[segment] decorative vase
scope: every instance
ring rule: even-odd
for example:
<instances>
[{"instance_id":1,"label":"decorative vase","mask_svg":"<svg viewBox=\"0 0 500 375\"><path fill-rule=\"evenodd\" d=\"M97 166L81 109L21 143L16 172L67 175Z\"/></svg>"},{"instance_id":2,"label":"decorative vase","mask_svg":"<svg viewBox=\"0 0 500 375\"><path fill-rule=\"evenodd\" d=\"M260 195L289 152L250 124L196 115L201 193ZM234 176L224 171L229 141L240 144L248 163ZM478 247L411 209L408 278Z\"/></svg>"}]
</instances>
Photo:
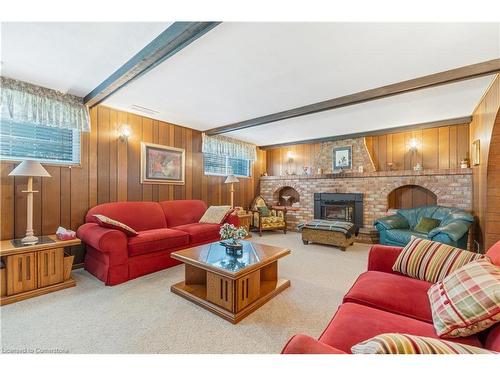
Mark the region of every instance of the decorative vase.
<instances>
[{"instance_id":1,"label":"decorative vase","mask_svg":"<svg viewBox=\"0 0 500 375\"><path fill-rule=\"evenodd\" d=\"M239 243L236 239L231 239L231 241L221 241L220 244L224 246L226 249L226 253L230 255L232 255L236 254L241 251L242 251L243 248L243 244Z\"/></svg>"}]
</instances>

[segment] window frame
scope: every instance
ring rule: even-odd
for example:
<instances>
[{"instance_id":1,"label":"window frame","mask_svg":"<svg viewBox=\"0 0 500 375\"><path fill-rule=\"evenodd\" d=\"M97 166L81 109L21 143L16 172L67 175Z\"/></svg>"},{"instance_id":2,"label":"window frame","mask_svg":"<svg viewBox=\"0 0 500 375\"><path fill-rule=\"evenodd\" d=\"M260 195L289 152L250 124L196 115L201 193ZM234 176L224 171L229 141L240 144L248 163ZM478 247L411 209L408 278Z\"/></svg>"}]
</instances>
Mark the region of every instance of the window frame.
<instances>
[{"instance_id":1,"label":"window frame","mask_svg":"<svg viewBox=\"0 0 500 375\"><path fill-rule=\"evenodd\" d=\"M33 160L37 161L42 164L47 166L77 168L82 168L82 151L83 131L74 129L78 132L79 136L79 141L80 145L79 150L79 162L67 162L50 159L44 159L25 157L20 158L18 157L12 157L12 158L4 156L0 154L0 163L18 163L22 162L26 160ZM66 129L69 130L74 130L72 129ZM2 119L1 121L6 121Z\"/></svg>"},{"instance_id":2,"label":"window frame","mask_svg":"<svg viewBox=\"0 0 500 375\"><path fill-rule=\"evenodd\" d=\"M203 154L203 169L204 175L209 176L215 176L226 177L230 174L227 173L229 165L228 164L228 159L230 158L229 156L225 156L226 163L225 166L226 170L226 174L223 174L211 172L206 172L205 169L205 153L201 153ZM246 159L237 159L240 160L246 160L248 164L248 168L249 174L248 176L244 175L232 174L235 176L239 178L252 178L252 167L251 169L252 164L252 160ZM232 159L236 159L238 158L234 158Z\"/></svg>"}]
</instances>

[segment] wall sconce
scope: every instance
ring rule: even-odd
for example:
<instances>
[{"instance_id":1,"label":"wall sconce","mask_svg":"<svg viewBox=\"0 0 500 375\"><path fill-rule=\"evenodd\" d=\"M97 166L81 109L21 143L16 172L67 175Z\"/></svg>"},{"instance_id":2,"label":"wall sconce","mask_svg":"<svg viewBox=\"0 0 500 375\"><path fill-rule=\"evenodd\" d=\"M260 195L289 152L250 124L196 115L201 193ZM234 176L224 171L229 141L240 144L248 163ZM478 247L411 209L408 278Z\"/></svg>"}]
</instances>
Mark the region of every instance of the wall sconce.
<instances>
[{"instance_id":1,"label":"wall sconce","mask_svg":"<svg viewBox=\"0 0 500 375\"><path fill-rule=\"evenodd\" d=\"M288 151L287 154L287 158L289 163L292 163L294 160L294 155L292 151Z\"/></svg>"},{"instance_id":2,"label":"wall sconce","mask_svg":"<svg viewBox=\"0 0 500 375\"><path fill-rule=\"evenodd\" d=\"M416 152L418 148L419 143L417 139L415 138L411 138L409 141L409 151Z\"/></svg>"},{"instance_id":3,"label":"wall sconce","mask_svg":"<svg viewBox=\"0 0 500 375\"><path fill-rule=\"evenodd\" d=\"M130 128L128 126L124 125L122 126L121 126L118 132L119 137L120 141L125 142L127 142L131 134Z\"/></svg>"}]
</instances>

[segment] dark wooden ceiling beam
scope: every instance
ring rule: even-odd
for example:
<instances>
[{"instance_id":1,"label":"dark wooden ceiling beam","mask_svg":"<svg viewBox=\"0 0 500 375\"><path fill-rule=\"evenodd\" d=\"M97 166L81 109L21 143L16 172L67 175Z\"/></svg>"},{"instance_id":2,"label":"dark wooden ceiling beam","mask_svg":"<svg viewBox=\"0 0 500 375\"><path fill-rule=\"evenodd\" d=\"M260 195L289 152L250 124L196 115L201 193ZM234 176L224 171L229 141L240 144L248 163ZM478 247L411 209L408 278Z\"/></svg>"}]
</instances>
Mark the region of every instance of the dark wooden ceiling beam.
<instances>
[{"instance_id":1,"label":"dark wooden ceiling beam","mask_svg":"<svg viewBox=\"0 0 500 375\"><path fill-rule=\"evenodd\" d=\"M301 116L309 115L315 113L334 109L358 104L409 92L452 83L476 78L500 72L500 58L462 67L384 86L324 101L279 112L207 130L206 135L215 135L243 129Z\"/></svg>"},{"instance_id":2,"label":"dark wooden ceiling beam","mask_svg":"<svg viewBox=\"0 0 500 375\"><path fill-rule=\"evenodd\" d=\"M260 146L258 148L265 150L274 148L290 146L300 144L310 144L324 142L335 141L363 137L381 135L390 133L411 131L455 125L471 124L472 116L467 116L465 117L455 118L436 121L424 123L407 125L370 131L347 134L342 135L319 138L298 141Z\"/></svg>"},{"instance_id":3,"label":"dark wooden ceiling beam","mask_svg":"<svg viewBox=\"0 0 500 375\"><path fill-rule=\"evenodd\" d=\"M87 106L91 107L96 105L115 92L129 83L152 69L181 50L194 41L221 23L219 22L175 22L152 41L88 94L84 98L84 102Z\"/></svg>"}]
</instances>

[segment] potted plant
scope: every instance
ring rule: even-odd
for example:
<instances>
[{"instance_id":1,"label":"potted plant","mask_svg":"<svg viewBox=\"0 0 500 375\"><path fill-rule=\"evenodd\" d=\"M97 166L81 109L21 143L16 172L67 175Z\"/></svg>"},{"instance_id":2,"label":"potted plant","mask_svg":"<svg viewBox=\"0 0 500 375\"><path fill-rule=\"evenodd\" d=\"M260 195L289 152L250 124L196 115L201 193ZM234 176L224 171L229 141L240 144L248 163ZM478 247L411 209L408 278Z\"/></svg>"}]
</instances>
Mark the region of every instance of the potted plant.
<instances>
[{"instance_id":1,"label":"potted plant","mask_svg":"<svg viewBox=\"0 0 500 375\"><path fill-rule=\"evenodd\" d=\"M242 250L243 245L237 241L245 238L249 234L244 227L236 227L232 224L225 223L221 227L220 232L221 240L231 240L229 241L221 241L221 244L227 248L225 249L232 250Z\"/></svg>"}]
</instances>

